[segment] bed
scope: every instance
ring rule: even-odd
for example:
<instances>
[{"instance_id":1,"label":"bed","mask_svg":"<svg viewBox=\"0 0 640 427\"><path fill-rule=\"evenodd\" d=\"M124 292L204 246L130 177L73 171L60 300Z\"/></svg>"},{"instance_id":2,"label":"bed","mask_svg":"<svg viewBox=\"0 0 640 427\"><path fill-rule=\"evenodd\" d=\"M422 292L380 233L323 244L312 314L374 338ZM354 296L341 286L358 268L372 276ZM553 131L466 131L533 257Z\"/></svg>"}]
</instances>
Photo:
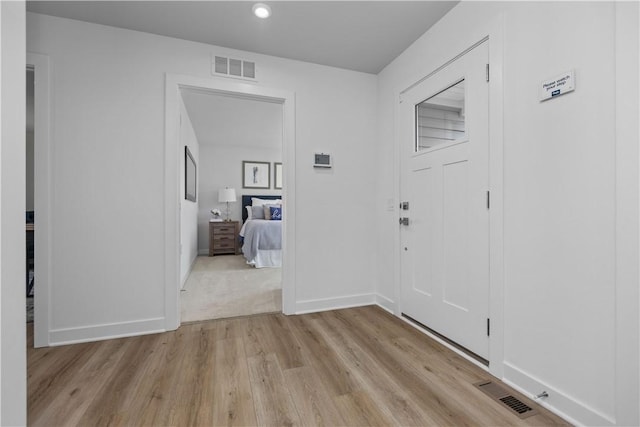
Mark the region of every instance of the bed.
<instances>
[{"instance_id":1,"label":"bed","mask_svg":"<svg viewBox=\"0 0 640 427\"><path fill-rule=\"evenodd\" d=\"M240 237L243 255L249 264L257 268L276 267L281 267L282 263L282 203L281 196L242 195L242 213L243 223L240 233Z\"/></svg>"}]
</instances>

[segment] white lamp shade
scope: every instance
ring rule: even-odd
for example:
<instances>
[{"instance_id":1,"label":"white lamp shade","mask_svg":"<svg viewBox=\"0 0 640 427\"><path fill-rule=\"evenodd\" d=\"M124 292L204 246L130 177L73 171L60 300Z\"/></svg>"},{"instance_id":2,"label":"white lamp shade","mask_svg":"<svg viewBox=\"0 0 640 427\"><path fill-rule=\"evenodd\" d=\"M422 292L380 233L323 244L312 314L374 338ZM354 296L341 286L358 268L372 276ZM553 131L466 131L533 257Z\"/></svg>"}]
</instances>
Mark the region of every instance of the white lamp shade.
<instances>
[{"instance_id":1,"label":"white lamp shade","mask_svg":"<svg viewBox=\"0 0 640 427\"><path fill-rule=\"evenodd\" d=\"M235 189L226 188L224 189L220 189L219 192L218 202L236 202L236 194Z\"/></svg>"}]
</instances>

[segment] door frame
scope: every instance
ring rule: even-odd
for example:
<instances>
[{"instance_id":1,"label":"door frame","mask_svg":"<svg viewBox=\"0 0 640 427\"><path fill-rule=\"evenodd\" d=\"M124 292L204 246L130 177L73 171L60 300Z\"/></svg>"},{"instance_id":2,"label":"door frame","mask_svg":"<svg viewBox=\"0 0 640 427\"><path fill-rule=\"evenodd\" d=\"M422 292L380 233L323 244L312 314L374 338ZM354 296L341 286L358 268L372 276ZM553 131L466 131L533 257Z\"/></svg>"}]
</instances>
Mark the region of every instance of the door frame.
<instances>
[{"instance_id":1,"label":"door frame","mask_svg":"<svg viewBox=\"0 0 640 427\"><path fill-rule=\"evenodd\" d=\"M176 330L180 325L180 200L179 177L181 154L179 139L180 89L194 89L214 94L274 102L283 105L283 162L286 166L283 171L283 200L285 200L286 218L283 222L282 300L283 314L294 314L295 308L295 140L295 93L286 90L262 87L256 85L217 78L206 78L166 73L165 86L165 170L164 179L165 197L164 210L165 234L164 238L165 248L165 330Z\"/></svg>"},{"instance_id":2,"label":"door frame","mask_svg":"<svg viewBox=\"0 0 640 427\"><path fill-rule=\"evenodd\" d=\"M482 42L488 42L490 71L489 90L489 186L491 207L489 213L489 314L491 321L491 334L489 338L489 361L488 372L501 379L504 372L504 331L503 318L504 296L504 237L503 233L504 213L504 180L503 176L504 158L504 108L503 104L504 82L503 78L504 58L504 17L501 13L495 20L471 31L459 39L451 49L434 61L436 65L419 73L405 85L396 89L394 102L395 124L399 123L400 111L399 107L402 94L445 67ZM394 314L402 319L401 284L402 277L401 264L401 231L399 226L394 235L396 252L394 267L396 277ZM400 202L402 165L401 132L397 125L395 131L395 139L394 164L396 169L395 178L395 200ZM473 363L488 369L473 358L424 329L419 329Z\"/></svg>"},{"instance_id":3,"label":"door frame","mask_svg":"<svg viewBox=\"0 0 640 427\"><path fill-rule=\"evenodd\" d=\"M34 71L34 209L36 213L34 219L34 248L35 266L34 301L34 348L50 346L50 312L52 280L51 256L52 252L51 203L51 197L53 185L51 162L50 123L50 71L49 56L27 52L25 72L27 67L33 67Z\"/></svg>"}]
</instances>

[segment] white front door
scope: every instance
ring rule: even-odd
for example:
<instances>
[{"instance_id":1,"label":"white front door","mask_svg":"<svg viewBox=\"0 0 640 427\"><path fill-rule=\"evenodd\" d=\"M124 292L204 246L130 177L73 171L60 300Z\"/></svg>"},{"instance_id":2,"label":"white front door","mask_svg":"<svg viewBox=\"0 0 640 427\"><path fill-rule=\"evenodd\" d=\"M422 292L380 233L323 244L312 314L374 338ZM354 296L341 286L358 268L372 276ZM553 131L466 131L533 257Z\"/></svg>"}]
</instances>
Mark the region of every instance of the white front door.
<instances>
[{"instance_id":1,"label":"white front door","mask_svg":"<svg viewBox=\"0 0 640 427\"><path fill-rule=\"evenodd\" d=\"M489 148L488 121L488 84L486 76L488 59L488 43L484 42L401 95L398 120L401 149L401 200L409 204L399 212L408 219L408 225L401 225L401 266L402 270L401 307L403 313L481 357L488 360L489 256L488 168Z\"/></svg>"}]
</instances>

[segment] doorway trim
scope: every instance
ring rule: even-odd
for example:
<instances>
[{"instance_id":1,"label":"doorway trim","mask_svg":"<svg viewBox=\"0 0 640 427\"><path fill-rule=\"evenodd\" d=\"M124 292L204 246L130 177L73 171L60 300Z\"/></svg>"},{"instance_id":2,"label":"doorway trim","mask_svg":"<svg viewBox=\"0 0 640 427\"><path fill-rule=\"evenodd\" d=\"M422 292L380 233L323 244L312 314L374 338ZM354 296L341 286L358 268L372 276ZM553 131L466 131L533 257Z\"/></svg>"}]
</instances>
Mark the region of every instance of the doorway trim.
<instances>
[{"instance_id":1,"label":"doorway trim","mask_svg":"<svg viewBox=\"0 0 640 427\"><path fill-rule=\"evenodd\" d=\"M505 16L501 13L494 21L473 29L449 52L430 68L416 75L395 91L394 122L399 124L400 102L403 93L486 39L489 44L489 62L490 66L489 93L489 185L491 208L489 212L489 312L491 327L489 343L489 372L498 378L503 378L504 368L504 330L503 319L504 297L504 237L503 233L504 211L504 186L503 181L504 153L504 111L503 88L504 46L505 42L504 29ZM394 262L394 270L396 274L394 297L395 301L394 314L402 320L401 291L401 241L400 230L398 226L394 238L394 244L396 251ZM396 125L395 134L395 149L394 153L396 200L400 200L401 188L401 147L400 130ZM477 361L426 330L411 324L471 362L482 367Z\"/></svg>"},{"instance_id":2,"label":"doorway trim","mask_svg":"<svg viewBox=\"0 0 640 427\"><path fill-rule=\"evenodd\" d=\"M165 193L164 212L165 304L165 330L176 330L180 325L180 255L179 251L180 241L180 198L179 179L180 163L179 128L179 95L180 89L198 90L211 93L280 103L283 107L283 156L284 172L282 193L286 215L283 227L282 298L283 314L291 314L295 312L295 144L295 93L286 90L262 87L251 84L225 80L167 73L165 83L165 170L164 183Z\"/></svg>"},{"instance_id":3,"label":"doorway trim","mask_svg":"<svg viewBox=\"0 0 640 427\"><path fill-rule=\"evenodd\" d=\"M35 273L34 292L34 348L50 346L50 306L52 283L51 256L52 252L51 247L51 197L53 185L51 166L50 121L50 72L49 57L41 54L27 53L26 67L33 67L34 71L34 216Z\"/></svg>"}]
</instances>

